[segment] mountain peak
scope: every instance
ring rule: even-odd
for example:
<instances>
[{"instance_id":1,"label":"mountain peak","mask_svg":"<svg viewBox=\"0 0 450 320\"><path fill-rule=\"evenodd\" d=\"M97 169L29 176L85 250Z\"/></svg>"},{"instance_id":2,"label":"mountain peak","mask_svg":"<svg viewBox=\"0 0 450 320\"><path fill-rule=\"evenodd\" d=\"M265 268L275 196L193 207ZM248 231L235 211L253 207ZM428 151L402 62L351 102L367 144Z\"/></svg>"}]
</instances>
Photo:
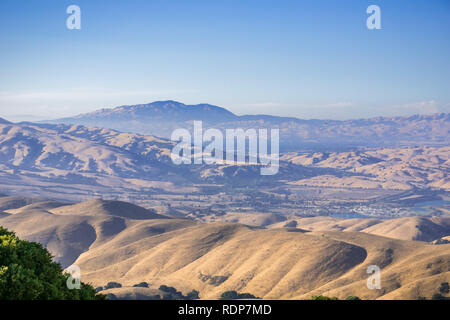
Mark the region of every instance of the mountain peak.
<instances>
[{"instance_id":1,"label":"mountain peak","mask_svg":"<svg viewBox=\"0 0 450 320\"><path fill-rule=\"evenodd\" d=\"M10 124L12 123L2 118L0 118L0 124Z\"/></svg>"},{"instance_id":2,"label":"mountain peak","mask_svg":"<svg viewBox=\"0 0 450 320\"><path fill-rule=\"evenodd\" d=\"M113 109L105 109L108 110L120 110L124 111L139 110L155 111L176 112L190 113L198 111L205 112L220 113L223 115L228 115L233 117L237 117L233 113L224 108L209 104L205 103L198 104L194 105L187 105L183 103L172 100L167 100L165 101L158 101L152 102L145 104L131 105L118 107Z\"/></svg>"},{"instance_id":3,"label":"mountain peak","mask_svg":"<svg viewBox=\"0 0 450 320\"><path fill-rule=\"evenodd\" d=\"M72 118L66 118L57 120L57 122L70 123L78 123L81 119L83 124L96 124L89 122L101 120L105 120L114 122L121 121L144 121L148 123L155 122L160 123L163 121L181 121L200 120L211 123L227 120L234 120L238 117L231 112L224 108L208 104L187 105L173 100L157 101L145 104L125 105L108 109L102 109L89 113L79 115Z\"/></svg>"},{"instance_id":4,"label":"mountain peak","mask_svg":"<svg viewBox=\"0 0 450 320\"><path fill-rule=\"evenodd\" d=\"M59 119L45 122L51 123L88 126L92 127L109 128L122 132L136 133L170 139L175 130L181 128L192 130L194 120L203 121L203 128L217 128L221 130L239 128L279 128L283 148L294 149L299 147L303 148L311 146L336 146L340 150L344 146L366 146L395 145L400 142L413 144L422 143L442 144L448 142L448 129L450 118L450 114L419 115L348 120L305 120L293 118L264 115L250 115L238 116L224 108L206 103L191 105L172 100L166 100L134 105L125 105L110 109L104 109L70 118ZM339 138L340 146L334 143Z\"/></svg>"}]
</instances>

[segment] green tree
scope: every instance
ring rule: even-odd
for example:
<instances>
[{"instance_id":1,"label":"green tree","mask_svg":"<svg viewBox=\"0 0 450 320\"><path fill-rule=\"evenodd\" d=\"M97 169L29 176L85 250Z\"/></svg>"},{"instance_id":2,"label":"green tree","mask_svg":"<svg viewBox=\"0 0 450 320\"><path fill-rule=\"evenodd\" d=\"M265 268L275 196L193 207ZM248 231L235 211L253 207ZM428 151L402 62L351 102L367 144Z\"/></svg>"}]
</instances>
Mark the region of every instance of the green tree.
<instances>
[{"instance_id":1,"label":"green tree","mask_svg":"<svg viewBox=\"0 0 450 320\"><path fill-rule=\"evenodd\" d=\"M336 297L329 297L321 295L317 296L312 296L312 300L338 300L338 298Z\"/></svg>"},{"instance_id":2,"label":"green tree","mask_svg":"<svg viewBox=\"0 0 450 320\"><path fill-rule=\"evenodd\" d=\"M141 283L133 285L133 287L136 287L149 288L149 284L146 282L141 282Z\"/></svg>"},{"instance_id":3,"label":"green tree","mask_svg":"<svg viewBox=\"0 0 450 320\"><path fill-rule=\"evenodd\" d=\"M349 296L345 299L348 300L361 300L359 297L355 296Z\"/></svg>"},{"instance_id":4,"label":"green tree","mask_svg":"<svg viewBox=\"0 0 450 320\"><path fill-rule=\"evenodd\" d=\"M449 283L447 282L442 282L439 288L439 292L443 294L448 294L450 291Z\"/></svg>"},{"instance_id":5,"label":"green tree","mask_svg":"<svg viewBox=\"0 0 450 320\"><path fill-rule=\"evenodd\" d=\"M51 254L40 244L19 239L14 233L0 226L0 300L103 300L107 297L96 293L95 289L90 285L81 282L80 290L70 290L67 286L67 281L71 275L63 272L62 267L57 263L53 262Z\"/></svg>"},{"instance_id":6,"label":"green tree","mask_svg":"<svg viewBox=\"0 0 450 320\"><path fill-rule=\"evenodd\" d=\"M104 290L115 288L120 288L123 286L119 283L115 282L108 282L106 286L105 285Z\"/></svg>"},{"instance_id":7,"label":"green tree","mask_svg":"<svg viewBox=\"0 0 450 320\"><path fill-rule=\"evenodd\" d=\"M235 291L227 291L223 293L222 294L220 298L222 300L227 300L246 299L261 299L249 293L239 293Z\"/></svg>"},{"instance_id":8,"label":"green tree","mask_svg":"<svg viewBox=\"0 0 450 320\"><path fill-rule=\"evenodd\" d=\"M446 297L438 293L436 293L432 295L431 300L449 300Z\"/></svg>"},{"instance_id":9,"label":"green tree","mask_svg":"<svg viewBox=\"0 0 450 320\"><path fill-rule=\"evenodd\" d=\"M257 297L252 294L248 293L239 293L238 295L238 299L261 299Z\"/></svg>"},{"instance_id":10,"label":"green tree","mask_svg":"<svg viewBox=\"0 0 450 320\"><path fill-rule=\"evenodd\" d=\"M159 290L165 292L174 294L178 292L177 291L176 288L164 285L161 285L159 288Z\"/></svg>"},{"instance_id":11,"label":"green tree","mask_svg":"<svg viewBox=\"0 0 450 320\"><path fill-rule=\"evenodd\" d=\"M193 290L187 294L186 297L187 300L195 300L200 299L199 296L199 292L195 290Z\"/></svg>"},{"instance_id":12,"label":"green tree","mask_svg":"<svg viewBox=\"0 0 450 320\"><path fill-rule=\"evenodd\" d=\"M223 293L222 294L220 298L222 300L231 300L238 299L238 293L235 291L227 291Z\"/></svg>"}]
</instances>

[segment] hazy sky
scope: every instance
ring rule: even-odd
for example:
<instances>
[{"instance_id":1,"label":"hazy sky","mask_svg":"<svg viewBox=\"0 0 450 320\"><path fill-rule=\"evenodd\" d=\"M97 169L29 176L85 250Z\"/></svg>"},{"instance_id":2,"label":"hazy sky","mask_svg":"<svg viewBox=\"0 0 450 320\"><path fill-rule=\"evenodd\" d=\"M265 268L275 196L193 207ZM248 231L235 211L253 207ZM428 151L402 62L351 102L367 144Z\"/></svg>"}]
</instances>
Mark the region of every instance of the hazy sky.
<instances>
[{"instance_id":1,"label":"hazy sky","mask_svg":"<svg viewBox=\"0 0 450 320\"><path fill-rule=\"evenodd\" d=\"M189 104L210 103L224 107L238 114L266 113L305 118L329 118L340 119L442 112L450 112L450 1L446 0L312 0L306 1L266 0L46 0L41 1L19 0L0 0L0 116L12 120L32 120L73 115L101 108L171 99ZM66 25L66 7L76 3L81 9L81 30L67 30ZM368 30L366 26L367 8L371 3L381 7L381 30Z\"/></svg>"}]
</instances>

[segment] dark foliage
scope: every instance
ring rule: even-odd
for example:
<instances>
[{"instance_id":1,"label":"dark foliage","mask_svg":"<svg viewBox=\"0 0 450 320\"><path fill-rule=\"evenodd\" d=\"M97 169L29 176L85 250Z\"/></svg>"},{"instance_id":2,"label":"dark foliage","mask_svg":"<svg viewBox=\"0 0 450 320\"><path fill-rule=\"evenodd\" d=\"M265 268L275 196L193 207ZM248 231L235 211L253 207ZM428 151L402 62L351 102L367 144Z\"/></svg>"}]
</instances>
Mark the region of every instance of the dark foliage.
<instances>
[{"instance_id":1,"label":"dark foliage","mask_svg":"<svg viewBox=\"0 0 450 320\"><path fill-rule=\"evenodd\" d=\"M38 243L21 240L12 232L0 227L0 300L105 300L106 296L98 294L92 286L81 282L81 288L70 290L67 285L70 275L63 272L62 268L59 264L52 261L52 257L50 253Z\"/></svg>"},{"instance_id":2,"label":"dark foliage","mask_svg":"<svg viewBox=\"0 0 450 320\"><path fill-rule=\"evenodd\" d=\"M222 300L227 300L246 299L261 299L249 293L239 293L235 291L227 291L223 293L222 294L220 298Z\"/></svg>"}]
</instances>

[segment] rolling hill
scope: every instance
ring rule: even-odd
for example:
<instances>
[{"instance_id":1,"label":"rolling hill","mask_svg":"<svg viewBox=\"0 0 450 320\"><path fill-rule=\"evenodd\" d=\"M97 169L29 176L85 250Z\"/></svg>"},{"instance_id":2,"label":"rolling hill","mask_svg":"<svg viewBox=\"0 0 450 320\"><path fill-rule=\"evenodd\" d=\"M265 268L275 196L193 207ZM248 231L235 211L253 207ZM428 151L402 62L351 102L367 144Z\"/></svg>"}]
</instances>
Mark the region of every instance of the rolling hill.
<instances>
[{"instance_id":1,"label":"rolling hill","mask_svg":"<svg viewBox=\"0 0 450 320\"><path fill-rule=\"evenodd\" d=\"M83 200L91 194L118 194L140 192L151 192L157 190L174 191L174 184L182 184L190 179L184 167L173 166L169 154L174 143L153 137L134 134L121 133L113 130L75 126L53 125L37 125L29 123L15 124L0 124L0 187L4 190L17 188L28 194L63 200ZM178 190L189 193L196 188L179 186Z\"/></svg>"},{"instance_id":2,"label":"rolling hill","mask_svg":"<svg viewBox=\"0 0 450 320\"><path fill-rule=\"evenodd\" d=\"M128 194L149 194L162 190L168 193L191 193L197 191L195 184L219 184L238 185L277 184L279 180L310 178L320 174L340 174L330 168L311 168L286 162L280 164L279 173L275 176L260 176L260 166L231 164L221 165L174 165L169 155L175 142L150 136L121 132L113 130L77 125L58 125L21 123L19 124L0 124L0 189L6 192L12 188L31 194L61 200L81 201L91 194L105 195L117 197L124 195L124 190Z\"/></svg>"},{"instance_id":3,"label":"rolling hill","mask_svg":"<svg viewBox=\"0 0 450 320\"><path fill-rule=\"evenodd\" d=\"M0 224L17 232L20 237L43 243L65 267L74 263L82 269L82 280L101 287L112 281L121 283L124 288L107 290L119 298L147 298L155 293L161 284L173 286L186 293L193 289L198 290L202 299L217 299L223 291L249 292L260 297L270 299L308 299L313 295L323 294L344 298L351 295L356 295L364 299L413 299L432 296L441 283L450 279L450 244L434 245L425 242L400 240L389 238L384 235L396 236L395 227L378 228L378 235L352 231L311 231L289 228L267 229L234 223L205 223L157 215L154 211L123 202L96 200L89 202L69 205L44 202L28 207L12 209L10 214L0 217ZM366 268L370 265L377 265L381 268L382 286L381 290L369 290L366 286ZM357 225L369 228L378 225L369 220L358 220ZM448 228L448 221L434 220L435 225ZM133 285L144 281L149 284L149 288L135 288ZM429 229L429 233L436 232L441 235L441 230Z\"/></svg>"},{"instance_id":4,"label":"rolling hill","mask_svg":"<svg viewBox=\"0 0 450 320\"><path fill-rule=\"evenodd\" d=\"M282 159L289 162L315 168L330 168L343 170L358 175L345 178L327 175L300 180L292 183L297 185L357 188L378 188L407 190L413 188L439 188L450 191L450 162L449 158L450 147L444 146L442 147L420 147L386 148L346 152L317 152L306 153L294 152L283 155Z\"/></svg>"},{"instance_id":5,"label":"rolling hill","mask_svg":"<svg viewBox=\"0 0 450 320\"><path fill-rule=\"evenodd\" d=\"M87 193L115 195L123 194L123 189L130 193L150 193L156 190L191 193L197 190L195 184L227 185L231 186L280 185L285 184L316 187L330 187L403 190L431 188L449 190L448 173L450 169L448 161L449 147L413 147L370 149L347 152L293 152L281 154L279 172L273 176L260 176L260 167L252 165L173 165L170 155L174 142L155 137L79 125L59 125L26 123L16 124L0 124L0 180L5 188L0 190L7 191L7 186L12 186L23 193L52 198L59 193L58 200L86 200Z\"/></svg>"},{"instance_id":6,"label":"rolling hill","mask_svg":"<svg viewBox=\"0 0 450 320\"><path fill-rule=\"evenodd\" d=\"M316 232L321 231L359 232L402 240L409 240L430 242L450 234L450 217L433 217L429 218L417 217L408 217L392 219L376 219L364 218L342 219L330 217L320 217L302 218L286 217L286 221L274 223L267 225L270 228L283 228L287 227L296 228L306 231L312 231Z\"/></svg>"}]
</instances>

